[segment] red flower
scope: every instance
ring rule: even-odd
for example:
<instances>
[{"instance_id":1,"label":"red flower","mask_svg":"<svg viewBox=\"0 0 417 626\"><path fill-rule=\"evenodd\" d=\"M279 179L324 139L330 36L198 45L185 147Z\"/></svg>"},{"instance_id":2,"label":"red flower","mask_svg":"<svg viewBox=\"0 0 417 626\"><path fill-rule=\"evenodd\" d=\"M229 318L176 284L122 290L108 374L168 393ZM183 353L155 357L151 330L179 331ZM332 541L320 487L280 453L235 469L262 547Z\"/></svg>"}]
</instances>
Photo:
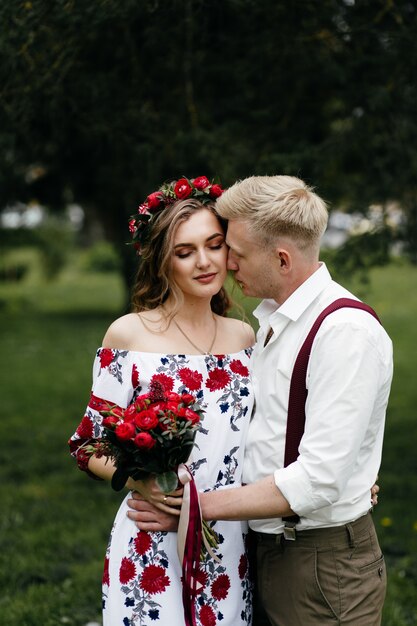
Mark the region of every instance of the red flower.
<instances>
[{"instance_id":1,"label":"red flower","mask_svg":"<svg viewBox=\"0 0 417 626\"><path fill-rule=\"evenodd\" d=\"M149 433L145 432L142 432L137 434L134 440L135 445L139 448L142 449L148 450L154 447L154 446L156 442L155 440Z\"/></svg>"},{"instance_id":2,"label":"red flower","mask_svg":"<svg viewBox=\"0 0 417 626\"><path fill-rule=\"evenodd\" d=\"M148 206L149 210L152 211L158 208L163 202L164 197L162 193L157 191L152 193L148 196L146 201Z\"/></svg>"},{"instance_id":3,"label":"red flower","mask_svg":"<svg viewBox=\"0 0 417 626\"><path fill-rule=\"evenodd\" d=\"M127 558L123 557L119 571L119 575L120 583L125 584L135 577L136 573L136 568L134 563Z\"/></svg>"},{"instance_id":4,"label":"red flower","mask_svg":"<svg viewBox=\"0 0 417 626\"><path fill-rule=\"evenodd\" d=\"M221 600L226 598L228 594L230 587L230 580L228 575L224 574L220 574L212 583L211 588L212 596L217 600Z\"/></svg>"},{"instance_id":5,"label":"red flower","mask_svg":"<svg viewBox=\"0 0 417 626\"><path fill-rule=\"evenodd\" d=\"M110 428L118 423L118 418L114 416L109 416L105 418L104 418L102 422L102 426L105 427Z\"/></svg>"},{"instance_id":6,"label":"red flower","mask_svg":"<svg viewBox=\"0 0 417 626\"><path fill-rule=\"evenodd\" d=\"M134 541L135 548L137 553L141 555L145 554L150 548L152 544L152 540L150 534L144 531L139 531Z\"/></svg>"},{"instance_id":7,"label":"red flower","mask_svg":"<svg viewBox=\"0 0 417 626\"><path fill-rule=\"evenodd\" d=\"M136 232L137 228L136 227L136 223L135 219L131 219L133 220L130 220L128 226L130 234Z\"/></svg>"},{"instance_id":8,"label":"red flower","mask_svg":"<svg viewBox=\"0 0 417 626\"><path fill-rule=\"evenodd\" d=\"M162 593L170 584L170 579L166 574L166 570L161 566L153 565L151 564L144 569L140 578L140 587L146 592L152 594L158 593Z\"/></svg>"},{"instance_id":9,"label":"red flower","mask_svg":"<svg viewBox=\"0 0 417 626\"><path fill-rule=\"evenodd\" d=\"M90 418L86 415L82 418L82 419L76 431L77 435L81 438L88 438L92 437L93 433L93 424Z\"/></svg>"},{"instance_id":10,"label":"red flower","mask_svg":"<svg viewBox=\"0 0 417 626\"><path fill-rule=\"evenodd\" d=\"M100 360L100 364L101 368L103 368L107 367L112 363L114 356L113 351L110 349L103 348L100 352L99 356Z\"/></svg>"},{"instance_id":11,"label":"red flower","mask_svg":"<svg viewBox=\"0 0 417 626\"><path fill-rule=\"evenodd\" d=\"M203 378L201 374L194 370L194 371L188 368L183 368L178 370L178 374L182 382L186 387L192 391L195 391L200 389Z\"/></svg>"},{"instance_id":12,"label":"red flower","mask_svg":"<svg viewBox=\"0 0 417 626\"><path fill-rule=\"evenodd\" d=\"M133 364L132 371L132 378L131 376L132 386L135 388L139 386L139 373L137 369L136 364Z\"/></svg>"},{"instance_id":13,"label":"red flower","mask_svg":"<svg viewBox=\"0 0 417 626\"><path fill-rule=\"evenodd\" d=\"M196 574L196 580L200 583L203 588L205 587L208 581L208 574L203 570L201 569L200 568Z\"/></svg>"},{"instance_id":14,"label":"red flower","mask_svg":"<svg viewBox=\"0 0 417 626\"><path fill-rule=\"evenodd\" d=\"M246 555L242 554L240 558L238 569L239 577L242 581L248 569L248 560Z\"/></svg>"},{"instance_id":15,"label":"red flower","mask_svg":"<svg viewBox=\"0 0 417 626\"><path fill-rule=\"evenodd\" d=\"M235 373L245 377L249 376L249 371L247 367L242 364L240 360L232 360L230 364L230 369Z\"/></svg>"},{"instance_id":16,"label":"red flower","mask_svg":"<svg viewBox=\"0 0 417 626\"><path fill-rule=\"evenodd\" d=\"M175 392L169 392L165 394L166 396L166 400L170 402L180 403L182 400L182 396Z\"/></svg>"},{"instance_id":17,"label":"red flower","mask_svg":"<svg viewBox=\"0 0 417 626\"><path fill-rule=\"evenodd\" d=\"M124 409L118 406L114 406L111 410L111 415L116 417L119 419L123 419L124 417Z\"/></svg>"},{"instance_id":18,"label":"red flower","mask_svg":"<svg viewBox=\"0 0 417 626\"><path fill-rule=\"evenodd\" d=\"M177 198L181 199L185 199L189 197L192 192L192 188L186 178L180 178L176 183L174 187L174 192Z\"/></svg>"},{"instance_id":19,"label":"red flower","mask_svg":"<svg viewBox=\"0 0 417 626\"><path fill-rule=\"evenodd\" d=\"M109 560L106 556L104 563L104 567L102 581L103 586L104 584L108 585L110 584L109 573Z\"/></svg>"},{"instance_id":20,"label":"red flower","mask_svg":"<svg viewBox=\"0 0 417 626\"><path fill-rule=\"evenodd\" d=\"M193 180L193 184L196 189L199 190L203 190L211 184L206 176L199 176Z\"/></svg>"},{"instance_id":21,"label":"red flower","mask_svg":"<svg viewBox=\"0 0 417 626\"><path fill-rule=\"evenodd\" d=\"M136 414L135 421L136 426L142 429L146 430L150 430L155 427L159 424L159 420L155 412L151 410L146 410Z\"/></svg>"},{"instance_id":22,"label":"red flower","mask_svg":"<svg viewBox=\"0 0 417 626\"><path fill-rule=\"evenodd\" d=\"M149 400L149 394L142 394L136 398L134 405L138 411L141 410L147 409L150 403L145 401Z\"/></svg>"},{"instance_id":23,"label":"red flower","mask_svg":"<svg viewBox=\"0 0 417 626\"><path fill-rule=\"evenodd\" d=\"M191 409L187 407L188 408L184 408L180 409L179 413L181 417L183 417L188 421L190 421L193 425L199 423L200 419L200 416L195 412Z\"/></svg>"},{"instance_id":24,"label":"red flower","mask_svg":"<svg viewBox=\"0 0 417 626\"><path fill-rule=\"evenodd\" d=\"M115 430L116 434L119 439L124 441L127 440L132 439L135 434L135 426L130 422L124 422L116 426Z\"/></svg>"},{"instance_id":25,"label":"red flower","mask_svg":"<svg viewBox=\"0 0 417 626\"><path fill-rule=\"evenodd\" d=\"M171 377L163 373L159 373L161 374L156 374L152 376L150 383L151 386L153 382L159 382L162 386L165 392L166 391L172 391L174 384L174 379Z\"/></svg>"},{"instance_id":26,"label":"red flower","mask_svg":"<svg viewBox=\"0 0 417 626\"><path fill-rule=\"evenodd\" d=\"M231 378L227 372L220 368L216 368L209 373L208 380L206 381L206 385L209 390L212 391L218 390L223 388L230 382Z\"/></svg>"},{"instance_id":27,"label":"red flower","mask_svg":"<svg viewBox=\"0 0 417 626\"><path fill-rule=\"evenodd\" d=\"M220 185L216 184L213 184L210 189L209 195L213 198L217 198L217 197L221 196L224 190L222 189Z\"/></svg>"},{"instance_id":28,"label":"red flower","mask_svg":"<svg viewBox=\"0 0 417 626\"><path fill-rule=\"evenodd\" d=\"M194 404L194 403L196 400L194 396L190 394L186 393L183 393L181 397L181 402L184 404L189 405Z\"/></svg>"},{"instance_id":29,"label":"red flower","mask_svg":"<svg viewBox=\"0 0 417 626\"><path fill-rule=\"evenodd\" d=\"M137 412L135 404L131 404L125 409L124 414L124 420L129 422L134 420L137 414Z\"/></svg>"},{"instance_id":30,"label":"red flower","mask_svg":"<svg viewBox=\"0 0 417 626\"><path fill-rule=\"evenodd\" d=\"M213 610L210 606L206 605L203 605L200 610L200 611L199 615L202 626L216 626L216 618L215 614Z\"/></svg>"}]
</instances>

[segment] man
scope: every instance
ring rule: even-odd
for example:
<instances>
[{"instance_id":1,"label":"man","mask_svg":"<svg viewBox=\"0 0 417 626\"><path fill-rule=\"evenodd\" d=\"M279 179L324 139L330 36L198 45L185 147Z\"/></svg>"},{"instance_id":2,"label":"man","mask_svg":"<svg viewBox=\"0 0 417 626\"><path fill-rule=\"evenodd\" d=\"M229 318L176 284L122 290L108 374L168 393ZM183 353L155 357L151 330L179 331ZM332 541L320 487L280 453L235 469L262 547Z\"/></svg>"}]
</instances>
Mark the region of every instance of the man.
<instances>
[{"instance_id":1,"label":"man","mask_svg":"<svg viewBox=\"0 0 417 626\"><path fill-rule=\"evenodd\" d=\"M245 295L265 298L255 312L260 326L252 359L251 374L255 392L256 410L250 425L245 453L244 478L247 485L237 489L200 494L204 519L248 519L257 539L257 575L261 601L273 626L319 625L376 626L380 624L386 585L385 566L370 514L370 490L380 466L385 416L392 376L392 343L380 323L367 311L343 307L324 318L313 342L305 382L308 393L305 405L305 428L298 450L298 458L284 467L289 391L295 360L304 341L319 314L336 299L355 297L332 280L324 264L319 262L320 241L327 224L327 210L324 201L300 179L287 176L250 177L233 185L216 201L219 214L228 220L227 242L230 248L228 263ZM294 532L284 531L283 516L300 516Z\"/></svg>"}]
</instances>

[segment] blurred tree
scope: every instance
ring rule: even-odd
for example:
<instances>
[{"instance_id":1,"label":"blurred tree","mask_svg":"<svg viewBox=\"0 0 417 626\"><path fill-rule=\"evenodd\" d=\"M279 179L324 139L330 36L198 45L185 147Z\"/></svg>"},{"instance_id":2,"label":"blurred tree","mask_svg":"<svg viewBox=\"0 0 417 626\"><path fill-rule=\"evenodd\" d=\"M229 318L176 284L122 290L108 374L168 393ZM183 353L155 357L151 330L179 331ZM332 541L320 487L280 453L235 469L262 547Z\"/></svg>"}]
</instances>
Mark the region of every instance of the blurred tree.
<instances>
[{"instance_id":1,"label":"blurred tree","mask_svg":"<svg viewBox=\"0 0 417 626\"><path fill-rule=\"evenodd\" d=\"M33 198L55 208L75 199L85 208L88 219L99 221L106 236L125 251L125 273L130 275L134 256L122 245L127 239L125 220L143 198L165 179L183 175L219 175L224 185L249 174L280 173L296 174L314 184L325 198L365 212L370 203L400 200L407 213L407 227L402 233L415 257L417 231L416 182L416 87L413 75L417 57L416 6L403 0L315 0L278 2L274 0L123 0L97 0L92 4L69 0L34 0L0 4L0 203Z\"/></svg>"}]
</instances>

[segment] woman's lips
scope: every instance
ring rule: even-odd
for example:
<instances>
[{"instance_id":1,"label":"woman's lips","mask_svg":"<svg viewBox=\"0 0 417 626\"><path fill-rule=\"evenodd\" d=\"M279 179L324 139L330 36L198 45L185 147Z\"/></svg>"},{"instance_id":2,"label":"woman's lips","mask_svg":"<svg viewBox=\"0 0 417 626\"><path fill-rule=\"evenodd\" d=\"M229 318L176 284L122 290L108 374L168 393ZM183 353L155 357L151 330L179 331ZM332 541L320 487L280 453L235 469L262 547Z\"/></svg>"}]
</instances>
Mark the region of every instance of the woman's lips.
<instances>
[{"instance_id":1,"label":"woman's lips","mask_svg":"<svg viewBox=\"0 0 417 626\"><path fill-rule=\"evenodd\" d=\"M196 277L194 279L201 283L206 284L210 283L216 276L218 274L214 273L211 273L207 274L203 274Z\"/></svg>"}]
</instances>

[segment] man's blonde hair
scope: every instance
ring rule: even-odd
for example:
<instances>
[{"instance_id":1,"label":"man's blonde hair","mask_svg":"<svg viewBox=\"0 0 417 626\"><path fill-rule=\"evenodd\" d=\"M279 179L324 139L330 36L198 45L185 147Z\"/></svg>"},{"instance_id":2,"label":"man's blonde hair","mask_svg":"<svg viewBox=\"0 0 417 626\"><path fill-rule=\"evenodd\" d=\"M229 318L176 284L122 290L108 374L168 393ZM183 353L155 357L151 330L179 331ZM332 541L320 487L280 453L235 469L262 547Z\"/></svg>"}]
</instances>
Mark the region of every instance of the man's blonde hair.
<instances>
[{"instance_id":1,"label":"man's blonde hair","mask_svg":"<svg viewBox=\"0 0 417 626\"><path fill-rule=\"evenodd\" d=\"M295 177L283 175L273 176L253 176L237 182L225 191L216 201L216 210L221 217L230 220L243 220L247 222L252 232L258 235L263 242L270 244L279 237L286 236L294 240L301 249L317 249L327 225L328 215L326 204L304 181Z\"/></svg>"}]
</instances>

